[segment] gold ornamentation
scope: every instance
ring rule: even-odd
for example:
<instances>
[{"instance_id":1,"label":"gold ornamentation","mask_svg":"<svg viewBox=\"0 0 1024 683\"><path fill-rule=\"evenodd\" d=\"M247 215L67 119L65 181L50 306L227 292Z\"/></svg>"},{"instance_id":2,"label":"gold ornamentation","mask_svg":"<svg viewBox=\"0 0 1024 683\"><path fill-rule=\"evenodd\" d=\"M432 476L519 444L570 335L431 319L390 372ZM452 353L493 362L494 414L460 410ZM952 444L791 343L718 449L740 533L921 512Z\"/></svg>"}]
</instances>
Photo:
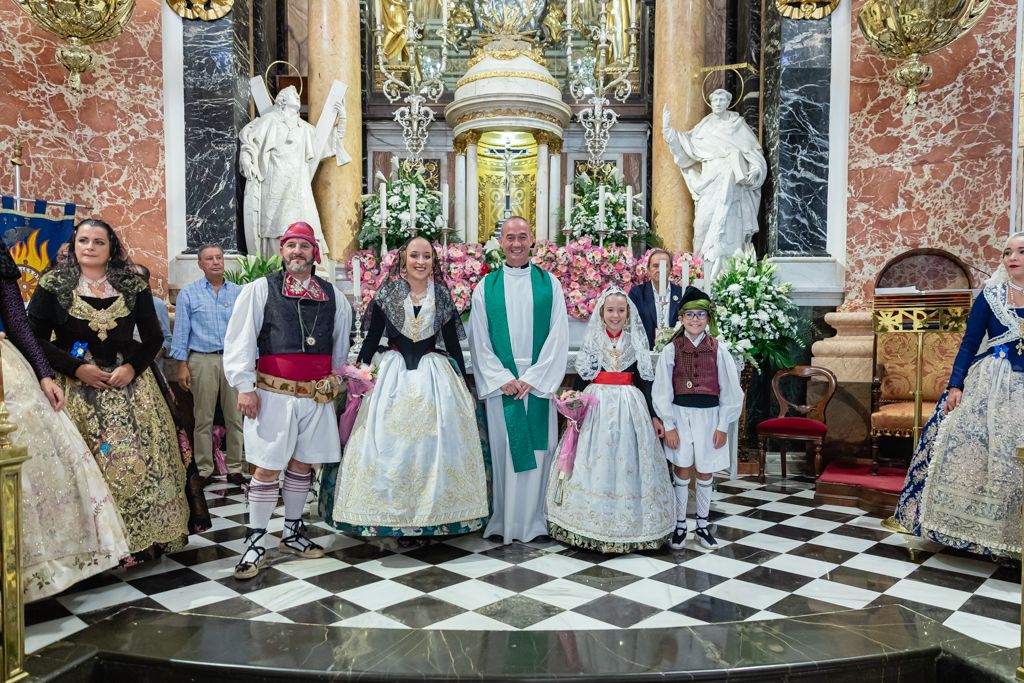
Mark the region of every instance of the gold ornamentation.
<instances>
[{"instance_id":1,"label":"gold ornamentation","mask_svg":"<svg viewBox=\"0 0 1024 683\"><path fill-rule=\"evenodd\" d=\"M815 20L824 18L832 14L839 4L839 0L775 0L776 8L783 17L800 20Z\"/></svg>"},{"instance_id":2,"label":"gold ornamentation","mask_svg":"<svg viewBox=\"0 0 1024 683\"><path fill-rule=\"evenodd\" d=\"M234 0L167 0L169 7L177 14L185 19L194 20L212 21L224 17L231 11Z\"/></svg>"},{"instance_id":3,"label":"gold ornamentation","mask_svg":"<svg viewBox=\"0 0 1024 683\"><path fill-rule=\"evenodd\" d=\"M130 19L135 6L135 0L65 0L58 2L47 0L16 0L19 6L45 29L67 40L69 44L60 46L56 52L57 60L70 71L67 81L69 87L75 92L81 91L81 74L92 67L93 55L86 46L112 39L119 35Z\"/></svg>"},{"instance_id":4,"label":"gold ornamentation","mask_svg":"<svg viewBox=\"0 0 1024 683\"><path fill-rule=\"evenodd\" d=\"M562 152L563 139L560 137L552 135L549 140L548 145L549 150L549 154L554 155L560 155Z\"/></svg>"},{"instance_id":5,"label":"gold ornamentation","mask_svg":"<svg viewBox=\"0 0 1024 683\"><path fill-rule=\"evenodd\" d=\"M459 155L465 154L469 143L468 142L467 133L463 133L456 136L453 140L453 148L456 154Z\"/></svg>"},{"instance_id":6,"label":"gold ornamentation","mask_svg":"<svg viewBox=\"0 0 1024 683\"><path fill-rule=\"evenodd\" d=\"M476 120L487 119L512 117L529 119L546 122L561 127L563 123L557 117L537 111L522 109L489 109L491 110L473 112L460 116L454 123L454 127Z\"/></svg>"},{"instance_id":7,"label":"gold ornamentation","mask_svg":"<svg viewBox=\"0 0 1024 683\"><path fill-rule=\"evenodd\" d=\"M525 71L489 71L464 77L456 83L456 88L460 88L471 83L483 80L497 78L519 78L538 81L550 85L560 90L560 84L553 78L549 76Z\"/></svg>"},{"instance_id":8,"label":"gold ornamentation","mask_svg":"<svg viewBox=\"0 0 1024 683\"><path fill-rule=\"evenodd\" d=\"M99 340L106 341L109 331L117 327L117 320L129 314L127 306L123 297L119 295L113 304L105 309L97 309L86 302L74 291L71 305L69 309L69 314L78 319L86 321L90 329L96 332Z\"/></svg>"},{"instance_id":9,"label":"gold ornamentation","mask_svg":"<svg viewBox=\"0 0 1024 683\"><path fill-rule=\"evenodd\" d=\"M481 135L481 131L467 131L461 135L464 135L466 140L467 145L478 145Z\"/></svg>"},{"instance_id":10,"label":"gold ornamentation","mask_svg":"<svg viewBox=\"0 0 1024 683\"><path fill-rule=\"evenodd\" d=\"M858 14L858 25L867 42L885 57L904 61L894 70L894 80L908 89L905 100L907 108L916 106L918 99L918 87L931 76L931 67L921 61L921 57L948 46L971 30L980 21L992 0L963 0L956 2L945 0L867 0Z\"/></svg>"},{"instance_id":11,"label":"gold ornamentation","mask_svg":"<svg viewBox=\"0 0 1024 683\"><path fill-rule=\"evenodd\" d=\"M3 640L0 646L0 680L10 683L27 677L24 667L24 613L21 566L21 507L22 503L20 475L22 463L28 459L27 447L15 447L8 436L17 428L9 422L9 415L4 398L2 364L0 360L0 626L0 636Z\"/></svg>"},{"instance_id":12,"label":"gold ornamentation","mask_svg":"<svg viewBox=\"0 0 1024 683\"><path fill-rule=\"evenodd\" d=\"M489 56L499 60L511 60L521 56L525 56L541 66L546 66L546 61L540 48L535 45L527 49L491 50L477 50L467 63L466 68L468 70Z\"/></svg>"}]
</instances>

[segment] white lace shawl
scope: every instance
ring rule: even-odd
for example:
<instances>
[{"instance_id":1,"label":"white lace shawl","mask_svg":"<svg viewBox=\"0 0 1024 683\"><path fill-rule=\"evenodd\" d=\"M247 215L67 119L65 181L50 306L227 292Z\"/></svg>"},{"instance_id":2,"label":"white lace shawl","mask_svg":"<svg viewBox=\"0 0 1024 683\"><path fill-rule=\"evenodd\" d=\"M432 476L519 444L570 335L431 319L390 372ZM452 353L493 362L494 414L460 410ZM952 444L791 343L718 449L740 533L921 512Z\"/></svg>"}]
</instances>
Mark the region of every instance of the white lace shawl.
<instances>
[{"instance_id":1,"label":"white lace shawl","mask_svg":"<svg viewBox=\"0 0 1024 683\"><path fill-rule=\"evenodd\" d=\"M576 358L575 365L578 375L586 381L593 380L603 367L610 371L622 371L636 361L640 377L647 381L654 381L654 372L647 337L635 305L620 287L613 285L605 289L599 297L587 326L584 339ZM629 312L627 324L622 333L621 346L622 352L617 358L608 352L612 349L612 341L607 335L601 313L606 298L614 294L620 295L626 298Z\"/></svg>"}]
</instances>

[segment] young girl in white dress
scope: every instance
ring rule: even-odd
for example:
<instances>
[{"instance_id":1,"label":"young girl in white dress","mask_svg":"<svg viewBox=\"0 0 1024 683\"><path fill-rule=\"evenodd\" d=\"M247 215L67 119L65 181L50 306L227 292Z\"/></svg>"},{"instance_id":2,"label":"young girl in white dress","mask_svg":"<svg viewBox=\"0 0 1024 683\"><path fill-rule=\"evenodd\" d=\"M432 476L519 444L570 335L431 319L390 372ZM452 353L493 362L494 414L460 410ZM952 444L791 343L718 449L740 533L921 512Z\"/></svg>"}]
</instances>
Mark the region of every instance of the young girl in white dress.
<instances>
[{"instance_id":1,"label":"young girl in white dress","mask_svg":"<svg viewBox=\"0 0 1024 683\"><path fill-rule=\"evenodd\" d=\"M651 389L654 376L647 337L635 306L620 287L610 286L602 293L589 322L585 338L576 360L577 379L575 388L596 396L599 402L591 407L581 425L572 476L560 478L559 457L565 444L564 436L552 465L546 499L546 508L550 537L568 544L605 553L622 553L660 547L675 529L671 487L659 438L663 426L653 412Z\"/></svg>"}]
</instances>

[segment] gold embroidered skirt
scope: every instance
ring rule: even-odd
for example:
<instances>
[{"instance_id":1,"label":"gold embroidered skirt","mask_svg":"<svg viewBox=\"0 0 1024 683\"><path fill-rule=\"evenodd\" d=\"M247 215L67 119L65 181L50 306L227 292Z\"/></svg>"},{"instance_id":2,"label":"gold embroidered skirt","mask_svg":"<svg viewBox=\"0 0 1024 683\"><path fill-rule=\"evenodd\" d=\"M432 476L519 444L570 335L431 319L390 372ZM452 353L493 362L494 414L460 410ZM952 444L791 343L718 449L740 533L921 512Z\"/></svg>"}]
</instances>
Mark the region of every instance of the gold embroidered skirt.
<instances>
[{"instance_id":1,"label":"gold embroidered skirt","mask_svg":"<svg viewBox=\"0 0 1024 683\"><path fill-rule=\"evenodd\" d=\"M3 340L4 398L11 415L10 420L19 428L10 436L16 445L26 445L30 458L22 465L22 549L23 591L27 602L53 595L82 580L115 566L129 552L125 529L105 482L88 449L72 422L63 412L55 413L41 391L31 366L10 342Z\"/></svg>"},{"instance_id":2,"label":"gold embroidered skirt","mask_svg":"<svg viewBox=\"0 0 1024 683\"><path fill-rule=\"evenodd\" d=\"M98 390L72 378L59 374L59 381L67 396L66 410L82 435L107 483L127 529L131 553L141 552L155 545L164 550L171 550L184 544L187 537L189 512L185 494L185 470L178 447L178 440L171 414L151 370L147 369L125 388Z\"/></svg>"}]
</instances>

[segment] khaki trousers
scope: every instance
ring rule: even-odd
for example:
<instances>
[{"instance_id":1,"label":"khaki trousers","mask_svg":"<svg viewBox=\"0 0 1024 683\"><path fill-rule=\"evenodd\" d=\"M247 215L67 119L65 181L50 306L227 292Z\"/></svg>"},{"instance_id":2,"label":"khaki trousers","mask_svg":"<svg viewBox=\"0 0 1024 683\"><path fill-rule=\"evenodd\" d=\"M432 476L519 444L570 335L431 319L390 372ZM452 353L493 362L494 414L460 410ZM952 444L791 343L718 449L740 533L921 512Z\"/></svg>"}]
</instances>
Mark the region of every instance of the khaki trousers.
<instances>
[{"instance_id":1,"label":"khaki trousers","mask_svg":"<svg viewBox=\"0 0 1024 683\"><path fill-rule=\"evenodd\" d=\"M201 476L208 476L214 473L212 429L219 395L226 430L225 463L229 473L243 472L243 451L242 418L237 406L237 392L228 383L223 371L223 356L219 354L189 352L188 366L191 377L191 392L193 396L195 425L193 441L194 457Z\"/></svg>"}]
</instances>

